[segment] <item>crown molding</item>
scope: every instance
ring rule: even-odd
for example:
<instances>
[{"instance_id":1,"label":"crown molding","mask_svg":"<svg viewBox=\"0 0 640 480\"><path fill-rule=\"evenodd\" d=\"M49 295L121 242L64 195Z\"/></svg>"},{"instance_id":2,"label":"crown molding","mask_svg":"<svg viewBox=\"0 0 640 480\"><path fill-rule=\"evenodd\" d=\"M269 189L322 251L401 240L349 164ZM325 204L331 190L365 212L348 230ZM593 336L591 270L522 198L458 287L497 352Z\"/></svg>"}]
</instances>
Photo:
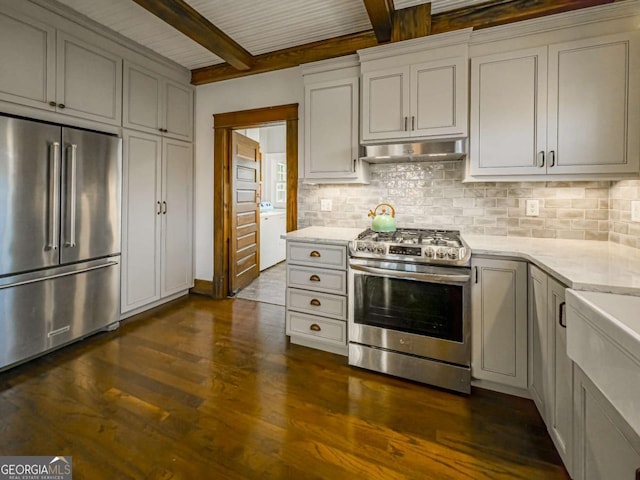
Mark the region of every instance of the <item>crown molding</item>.
<instances>
[{"instance_id":1,"label":"crown molding","mask_svg":"<svg viewBox=\"0 0 640 480\"><path fill-rule=\"evenodd\" d=\"M318 73L322 73L335 70L352 67L359 67L360 64L357 53L340 57L308 63L300 66L302 76Z\"/></svg>"},{"instance_id":2,"label":"crown molding","mask_svg":"<svg viewBox=\"0 0 640 480\"><path fill-rule=\"evenodd\" d=\"M613 20L628 18L640 15L640 0L627 0L621 1L547 16L474 31L470 38L469 46L503 40L507 40L518 37L548 32L567 28Z\"/></svg>"},{"instance_id":3,"label":"crown molding","mask_svg":"<svg viewBox=\"0 0 640 480\"><path fill-rule=\"evenodd\" d=\"M471 27L463 29L412 39L394 43L358 50L357 52L361 62L387 58L392 56L423 52L444 47L459 45L466 45L469 43L473 29Z\"/></svg>"}]
</instances>

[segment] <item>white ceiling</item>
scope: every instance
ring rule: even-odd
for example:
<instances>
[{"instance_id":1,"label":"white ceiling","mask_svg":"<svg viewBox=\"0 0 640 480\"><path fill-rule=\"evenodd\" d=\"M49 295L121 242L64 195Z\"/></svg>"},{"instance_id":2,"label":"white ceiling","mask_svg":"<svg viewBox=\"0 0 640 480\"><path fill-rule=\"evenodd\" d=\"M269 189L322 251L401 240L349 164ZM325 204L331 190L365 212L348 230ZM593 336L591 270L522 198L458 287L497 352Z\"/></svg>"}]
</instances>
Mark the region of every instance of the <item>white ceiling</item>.
<instances>
[{"instance_id":1,"label":"white ceiling","mask_svg":"<svg viewBox=\"0 0 640 480\"><path fill-rule=\"evenodd\" d=\"M363 0L185 0L195 9L252 54L256 55L272 51L371 29ZM132 0L57 0L61 3L132 40L190 69L221 63L221 59L142 8ZM432 0L432 14L479 3L487 0ZM395 9L399 9L425 3L425 0L394 0Z\"/></svg>"}]
</instances>

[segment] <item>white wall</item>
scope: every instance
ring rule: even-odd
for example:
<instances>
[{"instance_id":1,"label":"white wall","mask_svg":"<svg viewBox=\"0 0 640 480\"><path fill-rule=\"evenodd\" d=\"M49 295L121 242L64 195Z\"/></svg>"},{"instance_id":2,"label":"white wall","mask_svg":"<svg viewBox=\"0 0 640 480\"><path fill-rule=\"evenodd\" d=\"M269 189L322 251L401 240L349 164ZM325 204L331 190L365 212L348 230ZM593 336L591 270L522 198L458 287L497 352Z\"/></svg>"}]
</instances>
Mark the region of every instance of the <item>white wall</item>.
<instances>
[{"instance_id":1,"label":"white wall","mask_svg":"<svg viewBox=\"0 0 640 480\"><path fill-rule=\"evenodd\" d=\"M213 138L213 114L244 110L295 103L299 103L299 155L300 159L304 151L302 139L304 129L303 118L304 88L300 69L296 67L288 69L200 86L196 87L196 98L195 189L195 278L210 281L213 277Z\"/></svg>"}]
</instances>

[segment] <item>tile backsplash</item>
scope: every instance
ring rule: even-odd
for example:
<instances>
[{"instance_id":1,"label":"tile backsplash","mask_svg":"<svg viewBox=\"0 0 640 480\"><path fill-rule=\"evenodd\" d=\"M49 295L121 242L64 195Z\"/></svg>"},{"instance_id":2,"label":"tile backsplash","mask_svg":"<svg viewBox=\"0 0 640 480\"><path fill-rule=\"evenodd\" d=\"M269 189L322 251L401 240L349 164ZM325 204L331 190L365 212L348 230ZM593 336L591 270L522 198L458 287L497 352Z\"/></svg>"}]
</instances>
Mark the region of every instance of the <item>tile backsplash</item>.
<instances>
[{"instance_id":1,"label":"tile backsplash","mask_svg":"<svg viewBox=\"0 0 640 480\"><path fill-rule=\"evenodd\" d=\"M298 196L299 227L318 225L366 228L370 223L367 213L379 203L390 203L395 207L398 225L405 227L456 228L468 234L601 240L610 240L640 248L640 223L630 222L631 199L640 199L640 180L577 182L503 182L463 183L464 162L438 163L408 163L371 165L371 183L367 185L316 185L300 184ZM527 199L539 200L539 217L525 216L525 203ZM332 211L320 211L320 199L332 199Z\"/></svg>"}]
</instances>

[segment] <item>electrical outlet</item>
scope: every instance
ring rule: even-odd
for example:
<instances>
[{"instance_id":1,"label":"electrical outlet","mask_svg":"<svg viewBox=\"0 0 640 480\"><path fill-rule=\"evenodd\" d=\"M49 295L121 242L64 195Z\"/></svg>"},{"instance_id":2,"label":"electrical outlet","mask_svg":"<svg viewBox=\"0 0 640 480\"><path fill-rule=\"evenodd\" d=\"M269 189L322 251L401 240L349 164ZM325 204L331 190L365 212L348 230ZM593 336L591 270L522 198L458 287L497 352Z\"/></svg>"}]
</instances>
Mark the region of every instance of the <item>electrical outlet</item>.
<instances>
[{"instance_id":1,"label":"electrical outlet","mask_svg":"<svg viewBox=\"0 0 640 480\"><path fill-rule=\"evenodd\" d=\"M636 200L631 202L631 220L635 222L640 222L640 200Z\"/></svg>"},{"instance_id":2,"label":"electrical outlet","mask_svg":"<svg viewBox=\"0 0 640 480\"><path fill-rule=\"evenodd\" d=\"M525 215L528 216L539 216L539 200L529 199L528 198L525 202Z\"/></svg>"},{"instance_id":3,"label":"electrical outlet","mask_svg":"<svg viewBox=\"0 0 640 480\"><path fill-rule=\"evenodd\" d=\"M321 199L321 203L320 208L321 211L332 211L332 199Z\"/></svg>"}]
</instances>

